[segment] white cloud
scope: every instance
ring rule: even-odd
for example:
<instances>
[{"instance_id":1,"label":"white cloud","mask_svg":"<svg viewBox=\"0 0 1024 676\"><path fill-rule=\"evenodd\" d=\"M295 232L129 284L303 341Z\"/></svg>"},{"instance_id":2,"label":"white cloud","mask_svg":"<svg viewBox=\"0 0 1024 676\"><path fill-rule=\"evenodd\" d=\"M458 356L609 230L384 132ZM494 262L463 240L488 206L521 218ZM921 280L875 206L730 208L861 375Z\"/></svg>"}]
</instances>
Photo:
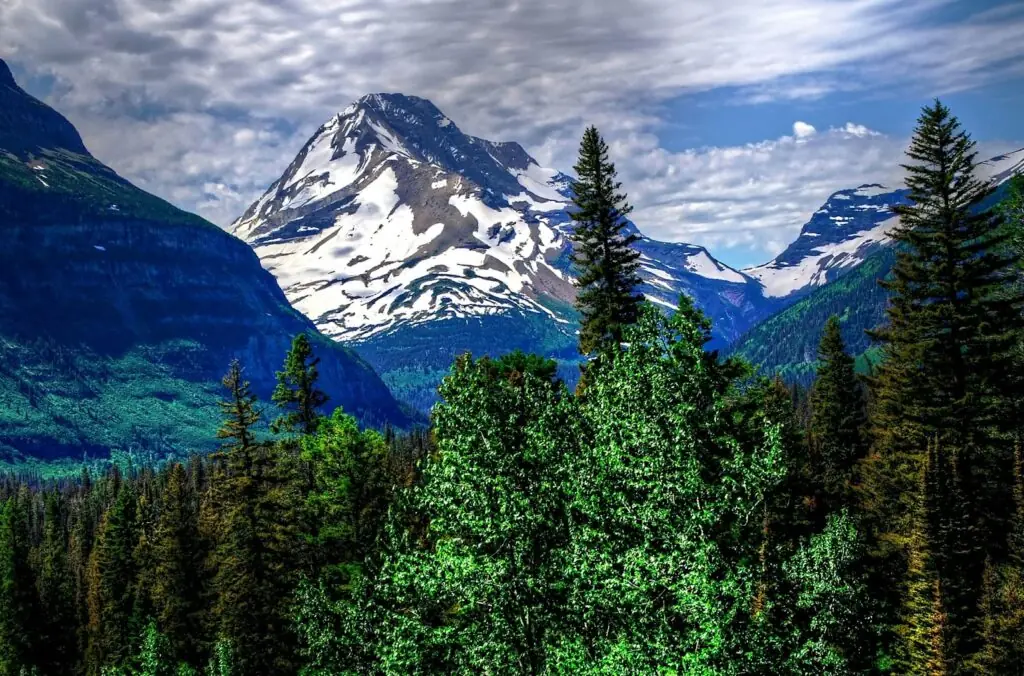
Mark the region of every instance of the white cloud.
<instances>
[{"instance_id":1,"label":"white cloud","mask_svg":"<svg viewBox=\"0 0 1024 676\"><path fill-rule=\"evenodd\" d=\"M869 129L863 125L847 122L843 127L839 128L840 132L853 136L862 137L877 135L879 133Z\"/></svg>"},{"instance_id":2,"label":"white cloud","mask_svg":"<svg viewBox=\"0 0 1024 676\"><path fill-rule=\"evenodd\" d=\"M730 86L745 101L813 100L834 91L898 86L928 96L1024 73L1024 7L1011 0L1003 9L947 23L936 20L935 7L953 0L690 0L596 0L586 3L539 0L206 0L3 0L0 4L0 53L37 75L53 76L56 84L47 99L78 124L91 150L131 180L224 225L280 174L308 136L326 117L370 91L399 91L431 98L466 131L497 140L518 139L544 163L570 168L583 124L595 123L624 155L618 164L642 216L661 237L721 239L768 237L810 201L801 195L850 177L875 181L894 154L871 156L887 142L856 125L790 137L751 146L668 153L653 138L663 101L691 92ZM856 141L866 144L867 154L831 160L822 149ZM812 151L818 173L803 168ZM230 190L208 191L205 184L227 186ZM721 216L720 223L707 216L713 206Z\"/></svg>"},{"instance_id":3,"label":"white cloud","mask_svg":"<svg viewBox=\"0 0 1024 676\"><path fill-rule=\"evenodd\" d=\"M813 125L800 121L796 121L793 125L793 130L794 136L798 139L804 139L813 136L817 131Z\"/></svg>"},{"instance_id":4,"label":"white cloud","mask_svg":"<svg viewBox=\"0 0 1024 676\"><path fill-rule=\"evenodd\" d=\"M729 248L761 250L766 260L783 248L832 192L872 181L898 186L902 178L899 167L906 141L872 132L858 137L842 130L832 129L824 132L798 134L739 146L699 148L673 154L659 147L654 137L638 134L612 145L614 156L636 158L621 166L631 175L630 194L637 207L633 218L652 237L697 242L726 255Z\"/></svg>"}]
</instances>

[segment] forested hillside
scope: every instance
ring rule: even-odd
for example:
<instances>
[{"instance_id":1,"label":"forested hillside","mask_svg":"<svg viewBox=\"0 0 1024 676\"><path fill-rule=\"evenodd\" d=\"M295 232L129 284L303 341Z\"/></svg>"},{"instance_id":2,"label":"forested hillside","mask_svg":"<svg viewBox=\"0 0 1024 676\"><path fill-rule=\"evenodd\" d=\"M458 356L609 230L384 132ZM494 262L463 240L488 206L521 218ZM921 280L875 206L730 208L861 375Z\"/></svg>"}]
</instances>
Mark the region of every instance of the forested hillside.
<instances>
[{"instance_id":1,"label":"forested hillside","mask_svg":"<svg viewBox=\"0 0 1024 676\"><path fill-rule=\"evenodd\" d=\"M821 331L829 317L834 315L839 318L844 341L853 354L861 355L871 346L866 330L883 324L888 293L877 283L889 274L896 254L892 248L883 248L872 255L855 269L837 280L818 289L786 309L761 322L730 347L729 352L742 357L769 374L777 374L787 381L807 385L813 380Z\"/></svg>"}]
</instances>

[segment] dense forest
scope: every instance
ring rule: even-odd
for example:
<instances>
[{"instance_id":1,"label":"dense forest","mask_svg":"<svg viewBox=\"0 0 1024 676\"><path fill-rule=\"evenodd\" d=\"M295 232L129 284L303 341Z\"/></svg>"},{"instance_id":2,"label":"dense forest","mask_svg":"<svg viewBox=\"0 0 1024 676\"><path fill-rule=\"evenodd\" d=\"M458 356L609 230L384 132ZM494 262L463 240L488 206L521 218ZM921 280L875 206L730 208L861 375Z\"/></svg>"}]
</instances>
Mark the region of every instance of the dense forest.
<instances>
[{"instance_id":1,"label":"dense forest","mask_svg":"<svg viewBox=\"0 0 1024 676\"><path fill-rule=\"evenodd\" d=\"M836 318L807 330L821 333L815 379L809 388L760 377L744 361L707 351L711 323L685 296L669 317L635 293L637 261L625 224L629 209L604 142L594 128L584 134L573 192L583 369L574 392L559 379L555 361L518 352L498 359L459 357L442 384L429 429L410 433L364 429L340 410L325 418L314 348L303 334L294 339L269 405L257 401L237 360L225 374L218 451L182 462L123 467L57 480L28 474L0 477L0 674L332 674L361 673L1024 674L1024 283L1024 191L1019 180L997 208L977 210L992 190L974 177L973 143L947 108L938 102L923 111L906 161L913 206L901 207L885 324L870 334L880 358L867 378L858 375Z\"/></svg>"}]
</instances>

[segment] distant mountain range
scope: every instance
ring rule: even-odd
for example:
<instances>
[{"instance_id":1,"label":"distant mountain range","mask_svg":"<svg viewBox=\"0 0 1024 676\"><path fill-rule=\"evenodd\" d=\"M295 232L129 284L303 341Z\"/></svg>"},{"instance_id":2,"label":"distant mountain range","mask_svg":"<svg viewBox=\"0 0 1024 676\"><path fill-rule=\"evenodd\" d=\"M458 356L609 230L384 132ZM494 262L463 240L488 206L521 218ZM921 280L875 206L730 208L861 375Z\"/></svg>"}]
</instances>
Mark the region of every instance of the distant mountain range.
<instances>
[{"instance_id":1,"label":"distant mountain range","mask_svg":"<svg viewBox=\"0 0 1024 676\"><path fill-rule=\"evenodd\" d=\"M0 221L6 244L0 251L0 458L53 457L124 450L204 450L213 447L220 377L232 357L241 357L260 396L267 397L292 335L303 330L312 334L322 361L323 384L332 400L368 423L406 426L423 418L404 403L425 412L436 399L436 386L460 352L497 355L517 348L554 357L567 381L578 375L568 176L541 166L518 144L469 137L428 100L396 94L368 95L322 124L277 181L231 226L234 236L133 186L90 155L74 127L60 114L23 92L0 60ZM892 208L907 201L907 192L869 184L832 194L785 251L767 264L736 271L699 246L640 238L642 293L668 312L685 292L714 320L714 347L742 354L766 369L804 379L813 367L820 328L829 314L840 314L852 350L867 349L863 330L883 320L885 297L875 283L892 267L888 233L896 222ZM1024 169L1024 149L991 159L981 169L997 183Z\"/></svg>"},{"instance_id":2,"label":"distant mountain range","mask_svg":"<svg viewBox=\"0 0 1024 676\"><path fill-rule=\"evenodd\" d=\"M113 449L162 452L212 449L219 420L220 378L234 356L242 360L258 394L268 398L292 337L303 330L312 334L322 358L323 385L333 401L370 423L408 425L412 420L368 364L351 350L321 336L310 321L292 309L272 276L264 271L249 246L221 229L136 188L90 155L76 130L63 116L23 91L0 60L0 223L4 244L0 251L0 460L30 456L47 458L88 453L104 454Z\"/></svg>"}]
</instances>

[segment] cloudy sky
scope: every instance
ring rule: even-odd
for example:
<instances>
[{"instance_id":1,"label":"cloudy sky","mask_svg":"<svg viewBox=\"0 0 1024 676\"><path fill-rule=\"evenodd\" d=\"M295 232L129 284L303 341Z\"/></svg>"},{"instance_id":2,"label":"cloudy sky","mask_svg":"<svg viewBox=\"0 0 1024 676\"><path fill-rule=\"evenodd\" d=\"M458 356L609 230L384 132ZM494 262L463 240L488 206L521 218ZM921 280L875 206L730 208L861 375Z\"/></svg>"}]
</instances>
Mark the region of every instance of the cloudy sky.
<instances>
[{"instance_id":1,"label":"cloudy sky","mask_svg":"<svg viewBox=\"0 0 1024 676\"><path fill-rule=\"evenodd\" d=\"M134 183L226 226L281 173L309 135L332 114L367 92L395 91L429 97L466 132L496 140L518 140L544 165L569 169L583 125L596 123L608 139L641 229L658 238L701 243L736 267L762 262L780 250L832 191L868 182L899 183L901 155L920 106L938 95L949 103L988 154L1024 147L1024 0L248 0L0 0L0 51L25 89L55 106L77 125L91 151Z\"/></svg>"}]
</instances>

